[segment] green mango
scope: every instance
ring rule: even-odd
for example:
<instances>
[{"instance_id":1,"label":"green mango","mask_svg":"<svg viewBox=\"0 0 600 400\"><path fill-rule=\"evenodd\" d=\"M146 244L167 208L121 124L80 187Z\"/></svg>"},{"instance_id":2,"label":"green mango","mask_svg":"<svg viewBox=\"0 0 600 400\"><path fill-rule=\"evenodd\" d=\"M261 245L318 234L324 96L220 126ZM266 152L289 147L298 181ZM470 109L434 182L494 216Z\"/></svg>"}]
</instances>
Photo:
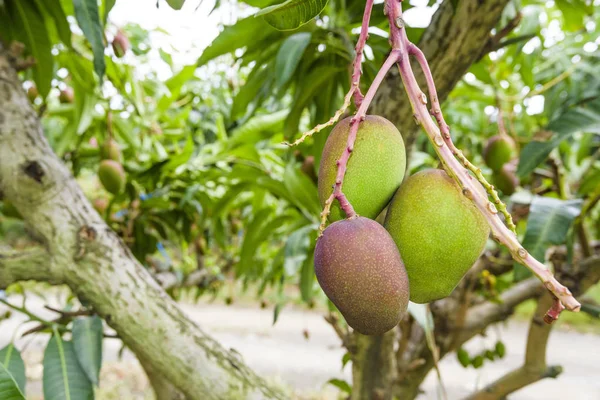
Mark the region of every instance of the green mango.
<instances>
[{"instance_id":1,"label":"green mango","mask_svg":"<svg viewBox=\"0 0 600 400\"><path fill-rule=\"evenodd\" d=\"M411 300L416 303L426 303L448 296L482 253L490 231L485 218L469 199L465 197L457 184L443 170L429 169L418 173L406 179L395 195L388 209L384 225L397 245L409 276Z\"/></svg>"},{"instance_id":2,"label":"green mango","mask_svg":"<svg viewBox=\"0 0 600 400\"><path fill-rule=\"evenodd\" d=\"M317 242L314 255L314 266L317 279L324 292L342 314L350 326L360 333L368 335L382 334L396 326L408 308L409 294L408 278L397 248L393 240L385 229L375 221L362 217L357 217L335 222L327 228Z\"/></svg>"},{"instance_id":3,"label":"green mango","mask_svg":"<svg viewBox=\"0 0 600 400\"><path fill-rule=\"evenodd\" d=\"M392 123L381 117L368 115L364 121L360 123L353 151L348 163L342 189L357 214L374 220L386 206L401 183L404 177L406 165L406 156L404 144L401 134ZM337 173L337 162L347 144L347 139L350 128L350 116L338 123L329 135L323 151L318 177L318 189L319 197L322 207L332 193ZM337 221L344 217L337 200L331 208L330 221Z\"/></svg>"},{"instance_id":4,"label":"green mango","mask_svg":"<svg viewBox=\"0 0 600 400\"><path fill-rule=\"evenodd\" d=\"M513 158L515 153L515 144L513 139L505 135L497 135L490 138L484 147L483 156L485 163L494 171L499 171L502 167L502 166Z\"/></svg>"},{"instance_id":5,"label":"green mango","mask_svg":"<svg viewBox=\"0 0 600 400\"><path fill-rule=\"evenodd\" d=\"M98 176L102 184L107 191L112 194L120 194L124 188L126 180L125 172L121 164L113 160L103 160L100 164L98 171Z\"/></svg>"}]
</instances>

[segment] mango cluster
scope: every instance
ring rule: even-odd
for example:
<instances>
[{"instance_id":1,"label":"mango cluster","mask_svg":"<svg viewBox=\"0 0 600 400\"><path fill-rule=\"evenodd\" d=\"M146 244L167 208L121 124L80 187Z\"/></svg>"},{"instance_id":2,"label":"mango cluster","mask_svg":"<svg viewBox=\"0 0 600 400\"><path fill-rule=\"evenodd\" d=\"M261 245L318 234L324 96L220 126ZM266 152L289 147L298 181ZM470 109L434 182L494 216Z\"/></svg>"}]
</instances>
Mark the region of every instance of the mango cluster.
<instances>
[{"instance_id":1,"label":"mango cluster","mask_svg":"<svg viewBox=\"0 0 600 400\"><path fill-rule=\"evenodd\" d=\"M317 241L315 252L315 273L320 286L351 327L363 334L381 334L393 328L406 312L409 300L418 303L426 303L448 296L481 254L489 235L489 228L484 217L464 194L458 185L442 170L433 169L421 171L405 179L406 157L402 136L392 123L378 116L368 116L359 126L355 144L348 162L342 188L357 215L346 219L336 201L329 217L332 223ZM337 161L345 148L352 121L348 118L338 123L332 131L324 148L318 175L319 198L323 207L333 190L338 168ZM381 215L386 208L384 223L380 224L374 220Z\"/></svg>"}]
</instances>

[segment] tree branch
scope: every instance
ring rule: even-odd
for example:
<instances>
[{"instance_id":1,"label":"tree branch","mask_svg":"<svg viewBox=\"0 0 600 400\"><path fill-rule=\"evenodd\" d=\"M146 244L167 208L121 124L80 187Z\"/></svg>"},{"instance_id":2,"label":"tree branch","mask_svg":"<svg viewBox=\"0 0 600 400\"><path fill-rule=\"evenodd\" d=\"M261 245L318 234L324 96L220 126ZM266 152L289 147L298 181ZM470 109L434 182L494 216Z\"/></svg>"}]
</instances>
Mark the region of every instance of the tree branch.
<instances>
[{"instance_id":1,"label":"tree branch","mask_svg":"<svg viewBox=\"0 0 600 400\"><path fill-rule=\"evenodd\" d=\"M0 161L0 190L44 241L48 249L45 259L40 252L18 268L13 257L3 259L10 273L3 272L2 278L7 284L20 278L61 279L81 298L89 302L94 308L118 334L130 349L190 399L281 399L286 398L279 389L269 385L246 366L239 356L225 349L190 320L156 282L145 268L138 262L124 243L105 223L89 202L66 166L56 157L44 136L40 123L20 85L19 77L0 51ZM52 275L42 272L51 266Z\"/></svg>"},{"instance_id":2,"label":"tree branch","mask_svg":"<svg viewBox=\"0 0 600 400\"><path fill-rule=\"evenodd\" d=\"M504 398L511 393L547 377L556 378L562 371L561 366L546 366L546 351L549 335L553 326L544 323L544 318L546 311L552 304L554 300L549 292L545 292L543 296L538 300L538 305L531 321L527 342L526 349L525 361L523 366L508 373L479 391L466 398L466 400L494 400Z\"/></svg>"},{"instance_id":3,"label":"tree branch","mask_svg":"<svg viewBox=\"0 0 600 400\"><path fill-rule=\"evenodd\" d=\"M31 280L48 282L54 284L61 284L63 281L52 273L50 260L48 252L41 248L29 249L31 250L17 251L10 250L6 251L0 251L0 289L4 289L15 282Z\"/></svg>"}]
</instances>

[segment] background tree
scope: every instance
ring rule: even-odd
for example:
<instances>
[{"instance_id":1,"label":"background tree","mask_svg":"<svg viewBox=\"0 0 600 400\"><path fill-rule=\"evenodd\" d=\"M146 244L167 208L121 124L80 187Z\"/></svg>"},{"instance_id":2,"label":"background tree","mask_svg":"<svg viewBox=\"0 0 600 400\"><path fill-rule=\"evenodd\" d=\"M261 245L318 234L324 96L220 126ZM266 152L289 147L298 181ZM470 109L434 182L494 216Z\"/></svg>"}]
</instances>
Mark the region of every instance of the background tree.
<instances>
[{"instance_id":1,"label":"background tree","mask_svg":"<svg viewBox=\"0 0 600 400\"><path fill-rule=\"evenodd\" d=\"M164 49L159 54L173 74L164 84L153 73L143 76L135 71L148 59L151 43L146 32L135 26L112 27L108 18L113 2L75 1L50 2L5 0L0 6L0 104L0 178L7 247L0 249L0 284L9 294L23 292L20 281L35 280L70 286L74 295L53 321L39 320L38 332L53 332L46 353L44 390L47 398L87 397L100 369L101 317L141 360L160 399L182 392L189 398L285 398L289 395L263 381L184 316L173 300L185 295L201 296L225 290L223 283L230 276L273 304L275 321L285 304L297 300L286 288L297 284L300 300L311 307L324 301L313 275L312 259L320 210L314 178L328 131L324 130L292 151L281 144L333 116L350 86L355 44L365 3L303 1L324 10L315 20L293 10L283 21L304 25L293 31L279 31L271 26L276 8L262 18L251 16L227 26L195 64L179 68ZM513 138L517 145L518 168L508 169L505 189L489 168L483 171L506 195L521 186L509 203L526 250L554 266L557 275L578 297L600 279L597 249L598 155L599 88L594 30L599 16L593 5L584 1L545 3L461 0L441 2L427 29L407 27L409 38L420 46L429 61L440 99L451 98L442 105L455 141L476 164L483 166L482 154L486 139L499 133ZM350 332L333 308L326 315L347 350L353 369L352 398L415 398L421 383L442 356L457 350L462 363L475 367L503 354L504 343L481 354L465 354L460 345L496 322L507 319L518 304L536 298L525 364L472 397L498 399L538 379L557 376L561 369L545 366L546 342L552 326L539 324L552 299L522 266L514 265L505 251L492 244L450 297L424 307L414 306L395 330L376 338ZM412 148L410 172L438 165L432 146L417 131L397 73L389 73L370 110L395 122ZM374 30L369 40L363 68L363 93L388 53L388 37ZM122 164L126 178L109 194L95 178L103 158ZM388 30L382 3L374 7L370 26ZM21 227L33 237L25 246L11 240L11 234ZM11 363L6 367L19 383L24 382L22 371ZM230 79L223 62L227 61L241 79ZM34 314L8 300L1 300L17 311ZM272 3L248 1L247 6L265 8ZM584 302L584 309L597 314L596 306Z\"/></svg>"}]
</instances>

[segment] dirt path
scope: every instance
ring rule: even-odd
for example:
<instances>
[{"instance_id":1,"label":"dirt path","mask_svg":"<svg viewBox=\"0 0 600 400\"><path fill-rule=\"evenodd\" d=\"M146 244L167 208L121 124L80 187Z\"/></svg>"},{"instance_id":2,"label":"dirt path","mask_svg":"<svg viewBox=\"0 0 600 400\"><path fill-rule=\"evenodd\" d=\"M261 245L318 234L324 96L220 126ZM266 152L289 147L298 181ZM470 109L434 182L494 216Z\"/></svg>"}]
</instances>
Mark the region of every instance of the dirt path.
<instances>
[{"instance_id":1,"label":"dirt path","mask_svg":"<svg viewBox=\"0 0 600 400\"><path fill-rule=\"evenodd\" d=\"M272 327L272 310L231 306L201 304L182 306L187 313L226 347L235 349L253 369L265 376L293 387L303 399L336 399L337 390L325 383L333 377L350 380L350 366L341 371L341 359L344 353L330 326L317 313L284 309L276 325ZM545 380L522 390L509 398L515 400L546 400L567 398L581 400L599 400L600 394L600 336L558 331L551 335L548 356L548 363L562 365L565 372L556 380ZM487 338L477 338L468 343L467 349L475 352L492 347L499 336L507 344L507 355L502 361L488 362L481 370L463 369L453 356L446 357L440 365L449 400L458 399L522 363L527 328L525 324L511 323L506 326L490 330ZM117 358L120 342L108 339L105 343L105 362L102 388L98 395L98 399L151 399L145 378L133 356L126 352L121 360ZM41 399L41 357L47 337L41 336L33 339L18 340L18 347L26 346L24 353L29 375L28 399ZM16 327L20 331L27 329L27 325L18 327L22 321L14 317L11 321L0 324L0 348L10 341ZM430 374L423 388L425 392L419 399L436 399L437 378ZM41 312L41 302L33 301L29 307Z\"/></svg>"}]
</instances>

